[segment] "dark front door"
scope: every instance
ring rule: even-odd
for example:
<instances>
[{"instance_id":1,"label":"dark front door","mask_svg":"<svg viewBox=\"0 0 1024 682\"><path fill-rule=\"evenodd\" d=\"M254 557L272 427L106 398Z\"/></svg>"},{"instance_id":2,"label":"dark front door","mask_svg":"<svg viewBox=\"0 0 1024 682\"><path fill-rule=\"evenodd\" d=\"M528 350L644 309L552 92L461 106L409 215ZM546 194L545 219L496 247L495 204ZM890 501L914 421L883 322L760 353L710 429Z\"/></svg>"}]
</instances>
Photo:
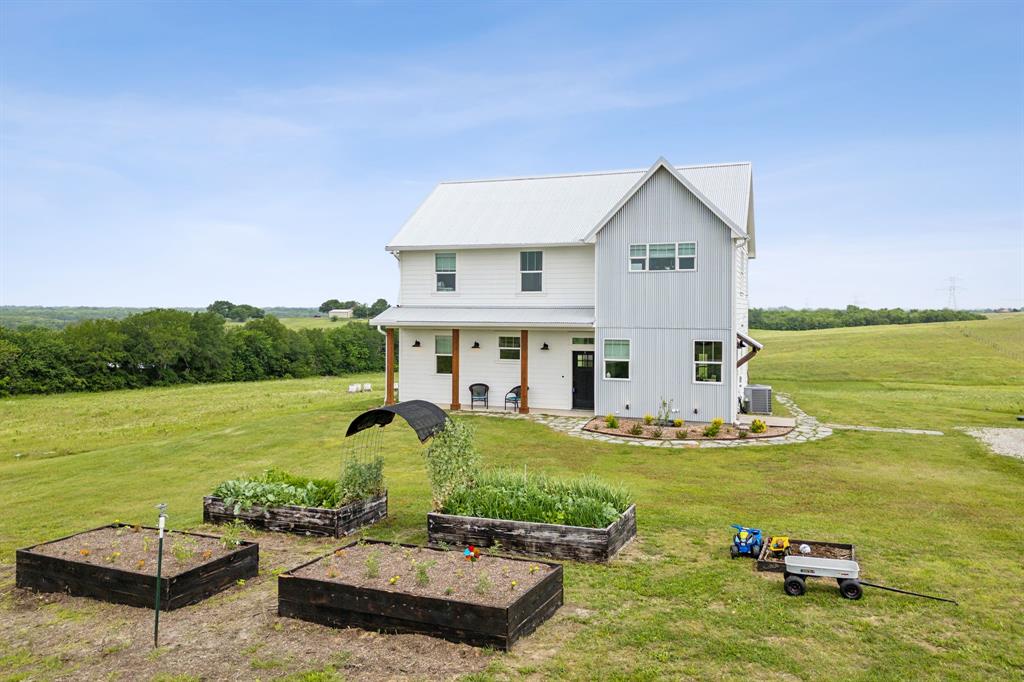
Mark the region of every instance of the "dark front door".
<instances>
[{"instance_id":1,"label":"dark front door","mask_svg":"<svg viewBox=\"0 0 1024 682\"><path fill-rule=\"evenodd\" d=\"M590 410L594 409L594 351L573 351L573 398L572 405L573 409Z\"/></svg>"}]
</instances>

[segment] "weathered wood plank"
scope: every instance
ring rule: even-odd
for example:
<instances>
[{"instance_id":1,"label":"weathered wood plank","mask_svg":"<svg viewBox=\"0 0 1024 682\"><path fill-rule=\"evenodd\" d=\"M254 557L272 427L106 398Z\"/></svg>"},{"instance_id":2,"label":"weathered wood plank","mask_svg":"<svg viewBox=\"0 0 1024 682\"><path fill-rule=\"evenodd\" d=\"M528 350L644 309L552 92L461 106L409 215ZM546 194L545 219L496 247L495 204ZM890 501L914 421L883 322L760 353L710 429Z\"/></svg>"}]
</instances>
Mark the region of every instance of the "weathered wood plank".
<instances>
[{"instance_id":1,"label":"weathered wood plank","mask_svg":"<svg viewBox=\"0 0 1024 682\"><path fill-rule=\"evenodd\" d=\"M560 565L541 562L554 569L541 581L529 589L509 608L482 605L436 597L419 596L400 592L355 586L330 581L294 576L293 571L326 558L329 554L279 576L278 587L278 612L280 616L296 618L335 627L354 627L396 633L422 633L457 642L508 650L517 639L531 632L561 606L563 598L563 571Z\"/></svg>"},{"instance_id":2,"label":"weathered wood plank","mask_svg":"<svg viewBox=\"0 0 1024 682\"><path fill-rule=\"evenodd\" d=\"M96 565L74 559L49 556L32 551L39 545L16 551L16 583L18 587L43 592L62 592L109 602L144 608L153 608L156 580L155 576L119 568ZM162 610L171 610L200 601L220 591L241 579L253 577L258 574L258 544L245 542L238 549L178 575L165 578L161 584ZM175 531L175 535L194 535L198 534Z\"/></svg>"},{"instance_id":3,"label":"weathered wood plank","mask_svg":"<svg viewBox=\"0 0 1024 682\"><path fill-rule=\"evenodd\" d=\"M204 497L204 523L223 523L238 519L253 527L272 531L331 537L341 537L387 517L387 491L383 495L356 501L336 509L321 508L286 505L275 507L254 506L248 509L240 509L237 513L220 498L211 496Z\"/></svg>"},{"instance_id":4,"label":"weathered wood plank","mask_svg":"<svg viewBox=\"0 0 1024 682\"><path fill-rule=\"evenodd\" d=\"M631 505L616 521L605 528L594 528L471 517L434 513L428 513L428 540L433 545L441 543L487 547L500 543L502 549L511 553L593 562L607 562L636 535L636 516L635 505Z\"/></svg>"}]
</instances>

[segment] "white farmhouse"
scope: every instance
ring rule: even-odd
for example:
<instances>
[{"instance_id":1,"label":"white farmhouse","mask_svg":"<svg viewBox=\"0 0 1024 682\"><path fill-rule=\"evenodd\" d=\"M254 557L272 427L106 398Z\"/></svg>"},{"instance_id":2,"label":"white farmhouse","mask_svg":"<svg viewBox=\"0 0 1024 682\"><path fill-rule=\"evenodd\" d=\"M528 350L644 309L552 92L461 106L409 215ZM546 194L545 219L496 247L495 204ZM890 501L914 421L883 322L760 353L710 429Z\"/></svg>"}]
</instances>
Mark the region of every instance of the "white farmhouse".
<instances>
[{"instance_id":1,"label":"white farmhouse","mask_svg":"<svg viewBox=\"0 0 1024 682\"><path fill-rule=\"evenodd\" d=\"M371 322L385 328L391 341L398 330L400 400L421 399L455 409L471 406L471 384L489 385L489 407L502 409L507 391L521 386L520 412L570 409L627 416L656 415L662 400L671 401L674 417L689 421L734 420L747 378L746 362L761 346L747 335L748 259L755 257L752 176L749 162L677 167L660 158L650 169L444 183L439 184L386 247L400 263L399 302ZM393 402L393 344L388 342L388 400Z\"/></svg>"},{"instance_id":2,"label":"white farmhouse","mask_svg":"<svg viewBox=\"0 0 1024 682\"><path fill-rule=\"evenodd\" d=\"M334 319L345 319L353 317L353 309L332 309L328 312L329 318Z\"/></svg>"}]
</instances>

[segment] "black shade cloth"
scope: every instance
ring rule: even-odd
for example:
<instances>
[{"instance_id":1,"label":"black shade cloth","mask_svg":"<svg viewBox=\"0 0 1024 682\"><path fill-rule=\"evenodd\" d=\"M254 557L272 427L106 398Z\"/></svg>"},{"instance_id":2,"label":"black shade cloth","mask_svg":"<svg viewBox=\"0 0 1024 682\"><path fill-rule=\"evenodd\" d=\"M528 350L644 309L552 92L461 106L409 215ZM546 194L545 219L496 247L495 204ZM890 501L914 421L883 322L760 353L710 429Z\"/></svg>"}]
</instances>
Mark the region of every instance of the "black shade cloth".
<instances>
[{"instance_id":1,"label":"black shade cloth","mask_svg":"<svg viewBox=\"0 0 1024 682\"><path fill-rule=\"evenodd\" d=\"M364 412L355 418L350 424L346 433L346 437L351 436L365 429L375 426L384 426L391 423L396 415L403 417L414 430L422 443L442 429L448 417L445 412L432 403L421 400L412 400L385 406Z\"/></svg>"}]
</instances>

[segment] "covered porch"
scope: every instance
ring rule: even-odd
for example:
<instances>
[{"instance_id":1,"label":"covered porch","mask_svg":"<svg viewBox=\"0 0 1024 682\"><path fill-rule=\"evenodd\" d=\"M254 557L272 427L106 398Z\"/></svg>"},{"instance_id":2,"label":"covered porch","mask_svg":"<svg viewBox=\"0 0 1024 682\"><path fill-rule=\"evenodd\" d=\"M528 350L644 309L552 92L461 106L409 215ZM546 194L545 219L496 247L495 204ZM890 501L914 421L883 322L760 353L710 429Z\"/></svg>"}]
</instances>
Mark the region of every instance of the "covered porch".
<instances>
[{"instance_id":1,"label":"covered porch","mask_svg":"<svg viewBox=\"0 0 1024 682\"><path fill-rule=\"evenodd\" d=\"M486 308L394 306L372 322L386 328L386 401L425 399L452 410L516 411L523 414L593 415L595 353L592 308ZM396 346L400 368L398 395L395 390Z\"/></svg>"}]
</instances>

